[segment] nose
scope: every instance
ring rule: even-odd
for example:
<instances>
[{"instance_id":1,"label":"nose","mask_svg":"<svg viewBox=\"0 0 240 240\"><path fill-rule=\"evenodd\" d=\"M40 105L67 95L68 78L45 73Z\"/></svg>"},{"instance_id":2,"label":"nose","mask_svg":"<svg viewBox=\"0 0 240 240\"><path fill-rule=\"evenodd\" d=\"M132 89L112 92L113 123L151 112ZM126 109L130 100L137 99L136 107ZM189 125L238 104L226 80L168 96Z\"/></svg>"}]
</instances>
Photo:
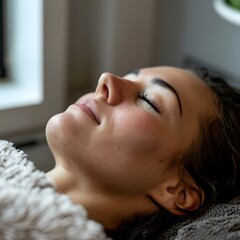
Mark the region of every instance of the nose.
<instances>
[{"instance_id":1,"label":"nose","mask_svg":"<svg viewBox=\"0 0 240 240\"><path fill-rule=\"evenodd\" d=\"M97 97L102 98L109 104L112 105L116 105L120 103L123 99L124 90L125 86L127 80L124 79L114 75L110 73L103 73L100 77L98 83L95 93Z\"/></svg>"}]
</instances>

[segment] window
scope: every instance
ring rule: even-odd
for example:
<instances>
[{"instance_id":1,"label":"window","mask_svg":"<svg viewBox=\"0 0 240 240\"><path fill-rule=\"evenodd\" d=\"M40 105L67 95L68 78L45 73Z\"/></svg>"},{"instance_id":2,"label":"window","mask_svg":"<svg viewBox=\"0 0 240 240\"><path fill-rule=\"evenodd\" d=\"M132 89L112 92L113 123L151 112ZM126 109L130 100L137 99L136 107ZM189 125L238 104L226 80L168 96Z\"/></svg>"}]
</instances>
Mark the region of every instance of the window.
<instances>
[{"instance_id":1,"label":"window","mask_svg":"<svg viewBox=\"0 0 240 240\"><path fill-rule=\"evenodd\" d=\"M5 77L5 73L4 58L4 38L3 33L4 35L4 26L3 9L3 0L0 0L0 76L1 78Z\"/></svg>"},{"instance_id":2,"label":"window","mask_svg":"<svg viewBox=\"0 0 240 240\"><path fill-rule=\"evenodd\" d=\"M6 109L26 106L40 104L43 100L43 86L42 55L43 49L42 38L42 18L43 14L42 7L42 0L23 0L19 1L15 0L5 1L6 13L5 15L7 24L6 35L7 42L6 47L8 62L8 72L7 81L1 84L0 93L0 109Z\"/></svg>"},{"instance_id":3,"label":"window","mask_svg":"<svg viewBox=\"0 0 240 240\"><path fill-rule=\"evenodd\" d=\"M0 129L0 138L16 132L40 128L44 126L49 118L54 114L63 110L65 99L65 76L67 15L68 5L67 0L53 0L49 1L35 0L7 0L6 2L7 41L6 56L7 54L8 81L0 82L0 116L1 120Z\"/></svg>"}]
</instances>

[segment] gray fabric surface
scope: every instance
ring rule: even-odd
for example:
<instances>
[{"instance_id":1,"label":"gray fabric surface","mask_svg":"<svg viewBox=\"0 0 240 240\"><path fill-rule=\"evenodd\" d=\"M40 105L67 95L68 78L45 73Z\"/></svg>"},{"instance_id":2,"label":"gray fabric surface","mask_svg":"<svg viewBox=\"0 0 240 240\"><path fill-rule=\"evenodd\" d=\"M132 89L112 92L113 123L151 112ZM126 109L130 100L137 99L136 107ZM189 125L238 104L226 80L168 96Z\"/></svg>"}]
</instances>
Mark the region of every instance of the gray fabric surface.
<instances>
[{"instance_id":1,"label":"gray fabric surface","mask_svg":"<svg viewBox=\"0 0 240 240\"><path fill-rule=\"evenodd\" d=\"M206 210L200 216L188 218L186 216L185 220L179 222L175 225L166 231L159 239L182 240L227 240L225 239L231 240L240 239L240 196L227 203L216 204L216 205L210 207Z\"/></svg>"}]
</instances>

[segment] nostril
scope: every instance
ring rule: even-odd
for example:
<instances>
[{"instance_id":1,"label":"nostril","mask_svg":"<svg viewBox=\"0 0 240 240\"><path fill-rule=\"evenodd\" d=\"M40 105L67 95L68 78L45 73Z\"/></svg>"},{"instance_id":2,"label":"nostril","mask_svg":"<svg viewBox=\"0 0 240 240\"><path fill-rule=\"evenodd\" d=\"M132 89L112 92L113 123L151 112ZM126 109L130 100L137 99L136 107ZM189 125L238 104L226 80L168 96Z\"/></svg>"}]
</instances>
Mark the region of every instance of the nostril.
<instances>
[{"instance_id":1,"label":"nostril","mask_svg":"<svg viewBox=\"0 0 240 240\"><path fill-rule=\"evenodd\" d=\"M109 89L106 83L104 82L106 81L100 80L96 89L95 93L97 96L102 97L107 101L109 96Z\"/></svg>"},{"instance_id":2,"label":"nostril","mask_svg":"<svg viewBox=\"0 0 240 240\"><path fill-rule=\"evenodd\" d=\"M104 98L107 103L111 105L115 105L119 103L121 101L123 84L124 81L119 81L122 80L121 78L116 76L109 73L105 73L103 74L102 74L98 82L98 84L96 90L96 96L100 98Z\"/></svg>"},{"instance_id":3,"label":"nostril","mask_svg":"<svg viewBox=\"0 0 240 240\"><path fill-rule=\"evenodd\" d=\"M104 97L105 95L107 100L109 96L109 91L107 86L108 85L104 84L103 89Z\"/></svg>"}]
</instances>

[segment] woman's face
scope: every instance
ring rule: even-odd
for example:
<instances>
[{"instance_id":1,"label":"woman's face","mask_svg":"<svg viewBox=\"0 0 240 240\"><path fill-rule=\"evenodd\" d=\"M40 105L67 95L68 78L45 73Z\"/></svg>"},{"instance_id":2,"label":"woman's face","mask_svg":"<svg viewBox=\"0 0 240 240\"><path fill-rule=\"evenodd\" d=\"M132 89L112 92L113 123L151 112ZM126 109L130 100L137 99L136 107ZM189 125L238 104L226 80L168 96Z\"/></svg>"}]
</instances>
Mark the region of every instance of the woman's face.
<instances>
[{"instance_id":1,"label":"woman's face","mask_svg":"<svg viewBox=\"0 0 240 240\"><path fill-rule=\"evenodd\" d=\"M154 67L132 72L123 77L118 77L108 73L102 74L100 78L95 92L83 96L74 104L68 107L66 111L51 118L46 128L47 138L54 155L58 160L57 164L61 164L72 170L72 174L77 177L84 176L86 180L97 189L123 195L145 194L166 178L171 161L176 156L184 152L199 135L199 120L202 115L210 116L215 112L211 97L211 93L207 86L192 73L181 69L170 67Z\"/></svg>"}]
</instances>

